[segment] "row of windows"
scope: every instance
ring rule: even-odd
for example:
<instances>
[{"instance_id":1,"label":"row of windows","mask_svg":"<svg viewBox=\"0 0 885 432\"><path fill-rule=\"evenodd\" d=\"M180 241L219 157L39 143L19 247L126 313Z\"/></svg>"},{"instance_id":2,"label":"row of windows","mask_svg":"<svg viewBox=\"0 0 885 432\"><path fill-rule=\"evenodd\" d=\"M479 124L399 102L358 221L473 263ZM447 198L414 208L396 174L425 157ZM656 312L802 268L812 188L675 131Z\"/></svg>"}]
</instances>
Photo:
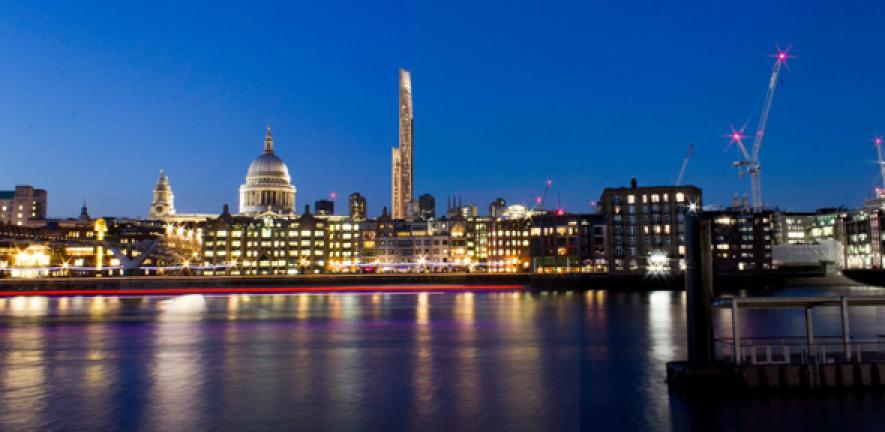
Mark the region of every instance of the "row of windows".
<instances>
[{"instance_id":1,"label":"row of windows","mask_svg":"<svg viewBox=\"0 0 885 432\"><path fill-rule=\"evenodd\" d=\"M425 255L432 255L436 256L443 255L448 255L448 249L428 249L420 248L416 249L408 248L403 249L401 248L392 247L390 248L379 248L377 251L377 255L396 255L400 256Z\"/></svg>"},{"instance_id":2,"label":"row of windows","mask_svg":"<svg viewBox=\"0 0 885 432\"><path fill-rule=\"evenodd\" d=\"M431 240L427 239L422 240L418 239L416 240L378 240L378 243L380 246L384 246L388 245L393 246L395 245L400 247L419 246L423 245L426 246L431 246ZM444 239L434 239L432 241L432 245L436 246L443 245L448 245L448 240Z\"/></svg>"},{"instance_id":3,"label":"row of windows","mask_svg":"<svg viewBox=\"0 0 885 432\"><path fill-rule=\"evenodd\" d=\"M642 194L640 197L641 202L644 203L653 202L651 203L667 202L671 201L668 193L664 193L662 194ZM637 196L633 194L623 196L619 195L612 198L612 203L616 205L626 202L628 204L635 204ZM675 194L675 199L677 203L685 202L685 195L682 191Z\"/></svg>"},{"instance_id":4,"label":"row of windows","mask_svg":"<svg viewBox=\"0 0 885 432\"><path fill-rule=\"evenodd\" d=\"M625 220L622 215L618 214L613 216L612 217L612 223L615 225L623 224L626 219L626 223L630 225L637 225L637 220L641 220L642 224L648 224L653 223L657 224L661 223L668 224L672 221L669 214L660 215L656 214L652 215L644 215L639 219L635 216L627 216ZM684 214L680 213L677 215L677 219L680 223L684 221Z\"/></svg>"}]
</instances>

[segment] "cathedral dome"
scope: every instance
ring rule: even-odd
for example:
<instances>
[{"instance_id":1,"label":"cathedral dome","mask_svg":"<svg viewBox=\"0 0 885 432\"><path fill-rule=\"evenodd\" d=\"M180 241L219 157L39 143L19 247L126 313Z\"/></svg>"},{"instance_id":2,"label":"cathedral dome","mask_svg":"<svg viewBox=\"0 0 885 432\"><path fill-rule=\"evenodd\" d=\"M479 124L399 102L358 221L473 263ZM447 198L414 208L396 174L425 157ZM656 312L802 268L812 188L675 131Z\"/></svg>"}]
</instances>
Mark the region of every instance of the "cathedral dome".
<instances>
[{"instance_id":1,"label":"cathedral dome","mask_svg":"<svg viewBox=\"0 0 885 432\"><path fill-rule=\"evenodd\" d=\"M250 165L247 174L247 183L278 183L289 184L291 180L286 164L276 155L272 151L268 152L267 151L255 159Z\"/></svg>"},{"instance_id":2,"label":"cathedral dome","mask_svg":"<svg viewBox=\"0 0 885 432\"><path fill-rule=\"evenodd\" d=\"M295 188L291 183L291 178L286 164L274 152L273 138L272 138L269 126L266 132L264 147L264 152L251 163L247 172L246 181L240 188L240 213L259 213L270 212L288 214L292 214L295 203Z\"/></svg>"}]
</instances>

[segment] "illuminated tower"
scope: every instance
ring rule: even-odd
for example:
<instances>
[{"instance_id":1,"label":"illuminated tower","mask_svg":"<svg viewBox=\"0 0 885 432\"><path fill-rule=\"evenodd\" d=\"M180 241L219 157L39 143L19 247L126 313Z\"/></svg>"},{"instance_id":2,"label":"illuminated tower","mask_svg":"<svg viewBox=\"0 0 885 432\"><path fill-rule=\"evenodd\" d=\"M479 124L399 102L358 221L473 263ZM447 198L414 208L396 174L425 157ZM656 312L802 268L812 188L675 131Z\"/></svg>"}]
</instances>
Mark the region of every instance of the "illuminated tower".
<instances>
[{"instance_id":1,"label":"illuminated tower","mask_svg":"<svg viewBox=\"0 0 885 432\"><path fill-rule=\"evenodd\" d=\"M399 147L392 149L392 219L399 219L411 218L413 214L413 112L411 82L411 76L408 70L400 69L399 102Z\"/></svg>"},{"instance_id":2,"label":"illuminated tower","mask_svg":"<svg viewBox=\"0 0 885 432\"><path fill-rule=\"evenodd\" d=\"M162 219L175 214L174 201L174 195L167 177L162 169L153 193L153 200L149 212L149 219Z\"/></svg>"}]
</instances>

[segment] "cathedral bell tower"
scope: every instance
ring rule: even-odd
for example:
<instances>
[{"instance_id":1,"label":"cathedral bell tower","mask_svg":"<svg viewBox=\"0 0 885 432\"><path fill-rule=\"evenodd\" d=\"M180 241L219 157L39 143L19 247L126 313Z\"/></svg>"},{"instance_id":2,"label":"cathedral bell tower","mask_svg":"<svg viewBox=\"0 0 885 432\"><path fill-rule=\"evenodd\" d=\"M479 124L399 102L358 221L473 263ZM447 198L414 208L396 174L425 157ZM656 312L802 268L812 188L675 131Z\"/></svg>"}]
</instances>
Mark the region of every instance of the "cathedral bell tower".
<instances>
[{"instance_id":1,"label":"cathedral bell tower","mask_svg":"<svg viewBox=\"0 0 885 432\"><path fill-rule=\"evenodd\" d=\"M176 213L174 206L174 195L170 185L168 179L163 170L161 170L158 180L153 193L153 198L149 213L149 219L160 220L173 215Z\"/></svg>"}]
</instances>

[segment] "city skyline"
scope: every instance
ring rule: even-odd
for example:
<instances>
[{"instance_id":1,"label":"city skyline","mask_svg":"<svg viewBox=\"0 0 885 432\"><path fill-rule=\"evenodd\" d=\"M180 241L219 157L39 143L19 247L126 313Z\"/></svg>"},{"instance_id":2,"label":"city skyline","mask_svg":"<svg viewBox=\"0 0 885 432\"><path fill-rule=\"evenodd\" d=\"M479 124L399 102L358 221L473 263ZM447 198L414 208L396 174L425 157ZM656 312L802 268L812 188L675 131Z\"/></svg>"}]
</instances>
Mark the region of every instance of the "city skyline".
<instances>
[{"instance_id":1,"label":"city skyline","mask_svg":"<svg viewBox=\"0 0 885 432\"><path fill-rule=\"evenodd\" d=\"M703 188L707 204L730 204L733 193L749 193L749 181L739 179L731 165L738 155L725 136L729 125L753 124L776 44L792 45L797 55L778 90L761 158L765 203L787 209L804 210L828 206L858 206L880 183L871 136L885 129L885 117L875 102L885 95L875 81L881 60L866 55L883 47L883 37L871 31L882 6L870 4L867 10L828 4L829 14L810 15L775 5L748 15L753 23L728 35L708 31L736 11L724 5L704 5L697 11L660 11L649 5L623 30L601 22L634 14L620 6L567 5L567 11L535 13L525 5L499 13L484 9L473 15L494 18L496 34L487 33L477 20L457 16L458 7L442 12L421 4L400 12L371 11L380 20L402 26L379 26L363 20L359 7L341 16L343 32L332 39L322 25L330 10L280 6L261 11L228 9L206 12L213 25L193 34L177 32L189 13L163 14L156 27L131 26L126 17L145 12L134 6L117 6L88 17L71 8L37 12L12 4L0 22L9 45L3 47L1 80L12 83L0 101L0 140L13 163L0 176L4 189L27 183L49 191L49 216L75 217L85 196L95 215L146 216L158 170L165 168L177 196L176 208L183 212L218 212L224 203L235 205L246 162L254 157L258 129L271 121L303 203L358 191L366 198L371 216L390 204L389 148L397 142L397 68L413 70L421 83L416 104L421 122L414 193L441 197L457 193L482 208L496 197L528 204L543 190L546 178L554 181L550 198L572 211L587 212L605 187L625 186L634 175L641 185L673 183L688 143L697 145L683 182ZM260 24L265 31L238 41L223 29L225 24L245 29ZM651 38L663 27L670 29L660 38ZM668 28L679 21L688 25L683 29ZM702 41L694 35L719 34Z\"/></svg>"}]
</instances>

